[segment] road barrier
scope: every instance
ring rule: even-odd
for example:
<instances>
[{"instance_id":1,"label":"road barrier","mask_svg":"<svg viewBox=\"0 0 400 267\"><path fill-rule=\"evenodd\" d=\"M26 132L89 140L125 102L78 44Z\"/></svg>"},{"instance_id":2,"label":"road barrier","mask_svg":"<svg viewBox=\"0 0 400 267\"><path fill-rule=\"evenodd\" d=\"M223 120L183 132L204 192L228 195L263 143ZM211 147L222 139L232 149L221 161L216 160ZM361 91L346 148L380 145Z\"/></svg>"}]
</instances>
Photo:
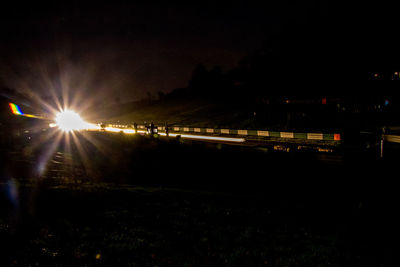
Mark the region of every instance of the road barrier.
<instances>
[{"instance_id":1,"label":"road barrier","mask_svg":"<svg viewBox=\"0 0 400 267\"><path fill-rule=\"evenodd\" d=\"M261 130L252 130L236 129L232 129L204 128L197 128L178 126L170 127L170 132L179 133L179 132L188 133L197 133L210 134L244 136L253 136L266 137L286 139L304 139L311 140L334 141L341 141L341 135L338 133L312 133L290 132L284 132ZM162 126L159 126L158 129L164 131L166 127Z\"/></svg>"},{"instance_id":2,"label":"road barrier","mask_svg":"<svg viewBox=\"0 0 400 267\"><path fill-rule=\"evenodd\" d=\"M181 126L170 126L169 129L171 133L188 133L220 135L231 135L244 137L248 136L251 137L265 137L281 139L286 140L300 140L331 141L341 141L341 137L340 133L319 133L315 132L313 133L291 132L285 132L262 130L228 129L208 128L204 128ZM400 141L400 137L387 135L386 137L387 141L396 142L392 140ZM112 127L125 128L130 128L126 125L111 125ZM159 131L165 131L165 126L157 126ZM138 129L146 129L146 125L137 125Z\"/></svg>"}]
</instances>

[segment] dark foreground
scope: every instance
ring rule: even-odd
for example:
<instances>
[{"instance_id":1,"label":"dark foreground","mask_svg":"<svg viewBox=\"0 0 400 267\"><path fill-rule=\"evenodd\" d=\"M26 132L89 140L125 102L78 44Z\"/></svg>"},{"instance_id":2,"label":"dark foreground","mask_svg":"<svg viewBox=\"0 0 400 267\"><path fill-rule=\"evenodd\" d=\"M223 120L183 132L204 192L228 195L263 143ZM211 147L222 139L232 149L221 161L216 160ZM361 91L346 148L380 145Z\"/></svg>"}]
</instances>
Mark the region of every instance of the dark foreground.
<instances>
[{"instance_id":1,"label":"dark foreground","mask_svg":"<svg viewBox=\"0 0 400 267\"><path fill-rule=\"evenodd\" d=\"M264 148L246 148L169 140L164 140L93 133L92 143L79 136L80 144L89 160L79 156L78 146L67 149L61 141L49 158L45 168L37 168L52 143L50 139L37 143L15 141L3 145L2 172L0 191L0 247L2 254L0 265L45 266L103 265L122 266L389 266L398 264L398 204L396 158L392 155L385 160L377 160L372 153L347 153L343 155L329 155L310 153L280 153L268 151Z\"/></svg>"}]
</instances>

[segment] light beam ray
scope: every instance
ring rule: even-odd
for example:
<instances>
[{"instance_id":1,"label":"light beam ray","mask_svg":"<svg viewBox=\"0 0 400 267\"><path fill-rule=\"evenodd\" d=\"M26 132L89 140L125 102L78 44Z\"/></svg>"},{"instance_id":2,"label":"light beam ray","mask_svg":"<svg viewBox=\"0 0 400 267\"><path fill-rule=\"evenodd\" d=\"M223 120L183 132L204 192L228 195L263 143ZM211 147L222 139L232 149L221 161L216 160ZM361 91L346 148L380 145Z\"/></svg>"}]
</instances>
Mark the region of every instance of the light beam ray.
<instances>
[{"instance_id":1,"label":"light beam ray","mask_svg":"<svg viewBox=\"0 0 400 267\"><path fill-rule=\"evenodd\" d=\"M87 132L80 132L82 137L85 139L97 148L101 153L106 154L107 152L104 148L102 144L91 135L89 136L87 136Z\"/></svg>"},{"instance_id":2,"label":"light beam ray","mask_svg":"<svg viewBox=\"0 0 400 267\"><path fill-rule=\"evenodd\" d=\"M77 148L80 159L81 159L85 169L86 173L90 173L92 169L92 165L89 159L88 155L85 150L82 144L77 135L80 133L71 132L71 135L76 148Z\"/></svg>"},{"instance_id":3,"label":"light beam ray","mask_svg":"<svg viewBox=\"0 0 400 267\"><path fill-rule=\"evenodd\" d=\"M58 132L58 133L55 137L55 139L51 144L49 149L47 149L39 160L37 168L37 173L39 176L39 177L43 175L43 174L46 169L46 167L51 156L52 157L53 156L55 151L59 145L62 138L63 134L62 132Z\"/></svg>"}]
</instances>

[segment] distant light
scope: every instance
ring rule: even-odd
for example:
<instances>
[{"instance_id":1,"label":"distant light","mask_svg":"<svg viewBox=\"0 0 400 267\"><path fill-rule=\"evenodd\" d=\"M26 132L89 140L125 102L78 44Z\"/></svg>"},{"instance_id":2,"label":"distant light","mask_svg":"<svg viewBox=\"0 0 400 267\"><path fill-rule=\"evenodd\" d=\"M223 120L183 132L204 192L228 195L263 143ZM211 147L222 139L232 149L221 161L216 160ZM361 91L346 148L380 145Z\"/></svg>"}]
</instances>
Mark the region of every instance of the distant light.
<instances>
[{"instance_id":1,"label":"distant light","mask_svg":"<svg viewBox=\"0 0 400 267\"><path fill-rule=\"evenodd\" d=\"M375 72L374 77L378 77L378 74L376 73Z\"/></svg>"},{"instance_id":2,"label":"distant light","mask_svg":"<svg viewBox=\"0 0 400 267\"><path fill-rule=\"evenodd\" d=\"M75 112L71 110L64 110L64 111L57 113L56 116L55 121L57 126L62 130L67 132L76 130L80 130L88 128L88 123L87 123Z\"/></svg>"},{"instance_id":3,"label":"distant light","mask_svg":"<svg viewBox=\"0 0 400 267\"><path fill-rule=\"evenodd\" d=\"M49 126L51 128L53 128L57 126L57 124L55 123L50 123Z\"/></svg>"},{"instance_id":4,"label":"distant light","mask_svg":"<svg viewBox=\"0 0 400 267\"><path fill-rule=\"evenodd\" d=\"M385 106L389 105L389 100L386 99L384 103L385 103Z\"/></svg>"}]
</instances>

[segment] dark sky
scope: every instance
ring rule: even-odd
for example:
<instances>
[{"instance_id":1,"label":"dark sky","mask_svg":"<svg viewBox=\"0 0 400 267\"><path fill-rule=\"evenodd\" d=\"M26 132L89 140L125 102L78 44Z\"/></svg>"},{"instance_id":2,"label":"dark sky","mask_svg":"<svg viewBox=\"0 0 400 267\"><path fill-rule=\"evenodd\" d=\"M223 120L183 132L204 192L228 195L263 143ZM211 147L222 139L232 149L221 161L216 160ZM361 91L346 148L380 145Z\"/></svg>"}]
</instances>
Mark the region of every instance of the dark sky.
<instances>
[{"instance_id":1,"label":"dark sky","mask_svg":"<svg viewBox=\"0 0 400 267\"><path fill-rule=\"evenodd\" d=\"M209 68L219 64L225 71L233 67L245 56L262 47L274 33L279 32L291 23L302 25L325 23L331 27L339 26L335 32L338 43L352 42L358 33L366 39L364 22L372 23L368 27L374 27L374 17L371 17L360 8L357 13L347 5L339 6L327 0L310 0L306 1L265 1L261 2L243 1L216 4L217 1L186 1L182 3L167 1L159 3L148 1L137 3L130 1L72 1L49 4L16 2L0 9L0 81L2 86L10 87L44 96L64 91L84 97L95 96L100 99L119 96L124 101L141 98L149 91L155 94L159 91L167 92L186 85L196 64L202 63ZM341 37L340 30L345 30L348 34ZM354 18L356 22L346 25L350 22L349 18ZM362 43L352 44L353 48Z\"/></svg>"}]
</instances>

